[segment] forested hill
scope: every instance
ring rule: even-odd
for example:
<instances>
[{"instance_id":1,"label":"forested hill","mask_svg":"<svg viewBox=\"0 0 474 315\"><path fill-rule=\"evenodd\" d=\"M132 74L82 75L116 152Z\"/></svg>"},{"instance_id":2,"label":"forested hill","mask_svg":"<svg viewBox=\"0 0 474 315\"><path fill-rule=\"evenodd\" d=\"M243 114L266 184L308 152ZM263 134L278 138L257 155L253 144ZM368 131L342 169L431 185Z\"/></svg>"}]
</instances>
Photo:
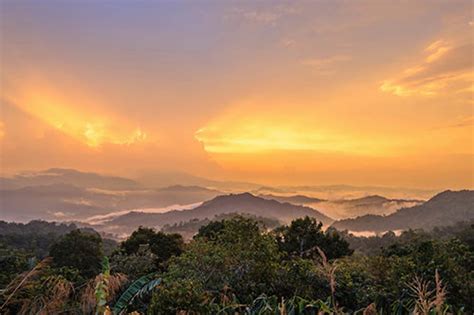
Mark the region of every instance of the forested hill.
<instances>
[{"instance_id":1,"label":"forested hill","mask_svg":"<svg viewBox=\"0 0 474 315\"><path fill-rule=\"evenodd\" d=\"M245 217L254 220L259 223L262 228L267 229L274 229L282 224L277 220L254 215L251 215L243 213L238 214L236 213L227 213L225 214L218 215L213 218L198 219L194 219L184 222L177 223L170 225L166 225L161 228L161 231L167 233L177 233L181 235L185 240L189 240L196 235L201 227L216 221L229 220L236 217Z\"/></svg>"},{"instance_id":2,"label":"forested hill","mask_svg":"<svg viewBox=\"0 0 474 315\"><path fill-rule=\"evenodd\" d=\"M282 203L275 200L269 200L255 196L249 193L223 195L210 200L195 208L190 210L171 211L164 213L154 213L132 212L118 217L104 224L106 225L120 228L121 231L128 229L132 230L141 225L155 227L161 227L167 224L171 224L188 221L194 219L199 219L212 218L217 215L232 213L242 213L274 219L287 223L294 219L308 216L316 219L326 224L331 224L333 220L320 212L310 207L294 205L289 203Z\"/></svg>"},{"instance_id":3,"label":"forested hill","mask_svg":"<svg viewBox=\"0 0 474 315\"><path fill-rule=\"evenodd\" d=\"M62 236L75 230L79 227L72 223L68 224L35 220L25 224L10 222L0 221L0 248L7 249L21 250L30 253L39 258L47 256L51 245L55 242ZM107 251L115 246L115 241L109 239L105 239L104 246ZM91 228L85 228L81 227L80 230L89 233L98 235L99 233Z\"/></svg>"},{"instance_id":4,"label":"forested hill","mask_svg":"<svg viewBox=\"0 0 474 315\"><path fill-rule=\"evenodd\" d=\"M60 235L68 233L77 228L76 224L69 224L50 222L38 220L33 220L26 224L22 223L0 221L0 235L19 234L56 234Z\"/></svg>"},{"instance_id":5,"label":"forested hill","mask_svg":"<svg viewBox=\"0 0 474 315\"><path fill-rule=\"evenodd\" d=\"M454 224L458 222L474 219L474 191L470 190L454 191L449 190L438 194L423 204L407 208L403 208L392 214L386 216L372 215L361 216L354 219L346 219L335 222L332 226L340 230L363 231L368 231L381 232L391 230L395 230L416 229L421 228L427 230L434 228L436 226L445 226Z\"/></svg>"}]
</instances>

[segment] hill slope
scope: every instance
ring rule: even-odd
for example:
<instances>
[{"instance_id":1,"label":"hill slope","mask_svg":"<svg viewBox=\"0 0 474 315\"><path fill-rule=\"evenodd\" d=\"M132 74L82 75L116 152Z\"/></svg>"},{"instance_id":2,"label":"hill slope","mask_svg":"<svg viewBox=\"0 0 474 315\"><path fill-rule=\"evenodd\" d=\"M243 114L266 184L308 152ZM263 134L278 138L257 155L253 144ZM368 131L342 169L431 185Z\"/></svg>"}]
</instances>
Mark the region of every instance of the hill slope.
<instances>
[{"instance_id":1,"label":"hill slope","mask_svg":"<svg viewBox=\"0 0 474 315\"><path fill-rule=\"evenodd\" d=\"M324 211L333 217L339 219L344 219L353 218L364 215L387 215L393 213L398 209L410 207L423 203L425 201L413 199L391 199L378 195L372 195L354 199L347 199L331 200L327 202L323 202L318 205L318 208Z\"/></svg>"},{"instance_id":2,"label":"hill slope","mask_svg":"<svg viewBox=\"0 0 474 315\"><path fill-rule=\"evenodd\" d=\"M304 205L310 207L315 207L335 219L347 219L369 214L376 215L385 215L390 214L401 208L411 207L423 203L423 200L413 199L391 199L378 195L373 195L352 199L340 199L330 200L311 197L304 195L286 195L264 194L260 194L259 197L276 200L280 202L287 202L298 205Z\"/></svg>"},{"instance_id":3,"label":"hill slope","mask_svg":"<svg viewBox=\"0 0 474 315\"><path fill-rule=\"evenodd\" d=\"M194 219L199 219L212 218L218 215L229 213L244 213L278 220L282 222L289 222L296 218L307 216L313 217L325 224L331 224L333 220L314 209L307 207L294 205L287 203L281 203L275 200L269 200L257 197L249 193L238 194L222 195L210 200L191 210L171 211L164 213L154 213L132 212L115 218L104 224L104 228L111 227L115 227L115 233L119 230L123 233L134 229L139 225L155 227L161 227L167 224L171 224L188 221Z\"/></svg>"},{"instance_id":4,"label":"hill slope","mask_svg":"<svg viewBox=\"0 0 474 315\"><path fill-rule=\"evenodd\" d=\"M461 221L474 219L474 191L467 190L457 191L448 191L450 190L438 194L426 202L422 204L408 208L403 208L387 216L371 215L360 216L354 219L348 219L337 221L332 226L340 230L365 231L383 232L388 230L413 229L419 228L430 229L436 226L442 226L451 225Z\"/></svg>"}]
</instances>

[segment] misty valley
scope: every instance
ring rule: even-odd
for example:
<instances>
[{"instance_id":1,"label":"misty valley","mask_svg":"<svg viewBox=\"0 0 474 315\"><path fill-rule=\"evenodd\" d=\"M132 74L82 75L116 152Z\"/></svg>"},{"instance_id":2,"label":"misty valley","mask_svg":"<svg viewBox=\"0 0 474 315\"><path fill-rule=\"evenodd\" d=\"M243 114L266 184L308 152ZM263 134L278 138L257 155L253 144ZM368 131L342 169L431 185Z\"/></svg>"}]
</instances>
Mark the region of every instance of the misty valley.
<instances>
[{"instance_id":1,"label":"misty valley","mask_svg":"<svg viewBox=\"0 0 474 315\"><path fill-rule=\"evenodd\" d=\"M1 309L5 314L60 313L87 314L97 312L105 314L147 313L152 314L275 314L357 313L372 314L407 314L420 307L430 312L468 313L473 311L474 215L474 191L468 190L438 192L397 188L347 186L277 187L261 186L251 183L230 183L191 178L178 184L169 179L143 183L138 179L109 176L69 169L49 169L1 178L1 209L6 221L0 221Z\"/></svg>"}]
</instances>

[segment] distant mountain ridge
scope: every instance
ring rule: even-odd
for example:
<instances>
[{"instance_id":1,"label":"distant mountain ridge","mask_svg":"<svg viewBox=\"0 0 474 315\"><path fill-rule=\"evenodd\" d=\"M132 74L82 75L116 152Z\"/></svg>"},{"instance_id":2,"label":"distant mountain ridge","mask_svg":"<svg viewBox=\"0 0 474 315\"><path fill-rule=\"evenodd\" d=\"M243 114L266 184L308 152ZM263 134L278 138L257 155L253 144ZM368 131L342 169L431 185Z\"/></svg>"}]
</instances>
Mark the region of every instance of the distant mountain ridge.
<instances>
[{"instance_id":1,"label":"distant mountain ridge","mask_svg":"<svg viewBox=\"0 0 474 315\"><path fill-rule=\"evenodd\" d=\"M151 187L180 186L178 185L207 187L223 191L246 191L256 189L262 185L256 184L256 183L233 181L227 181L215 180L193 175L187 173L176 171L165 172L159 171L147 171L142 174L137 176L136 180L147 187Z\"/></svg>"},{"instance_id":2,"label":"distant mountain ridge","mask_svg":"<svg viewBox=\"0 0 474 315\"><path fill-rule=\"evenodd\" d=\"M223 193L222 192L197 186L175 186L156 189L115 190L81 187L63 183L54 183L47 185L28 186L14 189L0 189L0 208L3 219L11 221L20 221L25 222L36 219L59 220L79 220L96 215L102 215L119 210L126 210L152 208L161 208L176 205L187 205L208 200Z\"/></svg>"},{"instance_id":3,"label":"distant mountain ridge","mask_svg":"<svg viewBox=\"0 0 474 315\"><path fill-rule=\"evenodd\" d=\"M368 214L377 215L386 215L392 213L401 208L414 206L423 203L424 200L408 198L407 199L397 198L389 198L375 194L362 197L346 199L326 199L318 198L302 194L295 194L291 195L280 193L261 193L257 196L267 199L271 199L283 202L288 202L299 205L304 205L317 208L325 214L337 219L355 218L359 216Z\"/></svg>"},{"instance_id":4,"label":"distant mountain ridge","mask_svg":"<svg viewBox=\"0 0 474 315\"><path fill-rule=\"evenodd\" d=\"M143 188L138 182L124 177L101 175L96 173L79 171L74 169L58 168L51 168L46 170L33 172L24 172L11 177L0 177L0 189L4 190L9 189L16 189L31 186L39 186L61 184L73 185L77 187L88 188L97 188L115 190L130 190Z\"/></svg>"},{"instance_id":5,"label":"distant mountain ridge","mask_svg":"<svg viewBox=\"0 0 474 315\"><path fill-rule=\"evenodd\" d=\"M193 209L189 210L171 211L163 213L154 213L132 212L115 218L103 225L119 227L132 230L140 225L156 227L197 219L213 218L217 215L229 213L243 213L272 219L276 219L282 222L289 222L296 218L307 216L313 217L325 224L331 224L334 220L314 209L308 207L295 205L288 203L282 203L275 200L270 200L258 197L248 193L217 196L213 199L205 202L201 205Z\"/></svg>"},{"instance_id":6,"label":"distant mountain ridge","mask_svg":"<svg viewBox=\"0 0 474 315\"><path fill-rule=\"evenodd\" d=\"M378 195L370 195L365 197L350 199L343 199L335 200L332 202L339 203L350 203L355 204L358 206L362 205L366 203L372 204L373 203L394 202L424 202L423 200L417 199L398 199L400 198L394 199L386 198L386 197Z\"/></svg>"},{"instance_id":7,"label":"distant mountain ridge","mask_svg":"<svg viewBox=\"0 0 474 315\"><path fill-rule=\"evenodd\" d=\"M423 200L413 199L392 199L377 195L370 195L364 197L349 199L340 199L332 200L318 204L319 208L327 213L329 213L335 217L341 219L353 218L364 215L387 215L392 213L401 208L411 207L423 203Z\"/></svg>"},{"instance_id":8,"label":"distant mountain ridge","mask_svg":"<svg viewBox=\"0 0 474 315\"><path fill-rule=\"evenodd\" d=\"M401 208L409 208L424 202L413 197L426 199L433 195L424 190L405 193L399 188L377 187L361 187L346 185L308 186L279 186L273 187L241 182L211 180L179 172L143 172L141 177L134 179L117 176L113 176L65 168L51 168L46 170L22 172L10 177L0 177L0 207L2 219L9 221L18 221L25 222L36 219L78 221L93 217L111 214L110 218L133 210L151 213L163 212L172 209L190 209L200 203L223 194L247 191L266 199L314 208L326 216L336 219L353 218L364 215L388 215ZM366 197L356 198L367 194Z\"/></svg>"},{"instance_id":9,"label":"distant mountain ridge","mask_svg":"<svg viewBox=\"0 0 474 315\"><path fill-rule=\"evenodd\" d=\"M295 204L307 204L316 203L324 201L328 201L327 200L311 197L303 195L298 195L282 196L270 194L261 194L257 196L265 199L269 199L276 200L282 202L287 202Z\"/></svg>"},{"instance_id":10,"label":"distant mountain ridge","mask_svg":"<svg viewBox=\"0 0 474 315\"><path fill-rule=\"evenodd\" d=\"M334 222L332 226L341 230L382 232L390 230L418 229L416 228L430 229L439 226L451 225L461 221L465 221L474 219L474 191L470 190L454 191L447 190L436 195L424 203L412 207L399 209L394 213L385 216L375 215L366 215L351 219L347 219Z\"/></svg>"},{"instance_id":11,"label":"distant mountain ridge","mask_svg":"<svg viewBox=\"0 0 474 315\"><path fill-rule=\"evenodd\" d=\"M173 185L171 186L165 187L157 189L157 191L164 192L175 192L182 193L180 192L190 193L215 192L220 192L214 189L211 189L204 187L194 185L190 186L180 185Z\"/></svg>"}]
</instances>

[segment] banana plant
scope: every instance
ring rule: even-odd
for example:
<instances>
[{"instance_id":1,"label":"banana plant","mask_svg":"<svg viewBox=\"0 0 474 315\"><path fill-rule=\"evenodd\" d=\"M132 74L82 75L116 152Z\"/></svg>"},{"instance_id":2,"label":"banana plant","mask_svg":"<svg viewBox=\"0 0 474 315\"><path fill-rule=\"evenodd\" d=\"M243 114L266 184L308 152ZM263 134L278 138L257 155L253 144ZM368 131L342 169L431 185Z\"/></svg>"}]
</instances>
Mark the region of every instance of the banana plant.
<instances>
[{"instance_id":1,"label":"banana plant","mask_svg":"<svg viewBox=\"0 0 474 315\"><path fill-rule=\"evenodd\" d=\"M119 315L124 313L129 305L132 304L135 299L143 296L151 292L155 288L161 284L162 280L161 278L156 278L156 274L153 273L148 275L143 276L131 284L122 294L112 308L113 314Z\"/></svg>"}]
</instances>

